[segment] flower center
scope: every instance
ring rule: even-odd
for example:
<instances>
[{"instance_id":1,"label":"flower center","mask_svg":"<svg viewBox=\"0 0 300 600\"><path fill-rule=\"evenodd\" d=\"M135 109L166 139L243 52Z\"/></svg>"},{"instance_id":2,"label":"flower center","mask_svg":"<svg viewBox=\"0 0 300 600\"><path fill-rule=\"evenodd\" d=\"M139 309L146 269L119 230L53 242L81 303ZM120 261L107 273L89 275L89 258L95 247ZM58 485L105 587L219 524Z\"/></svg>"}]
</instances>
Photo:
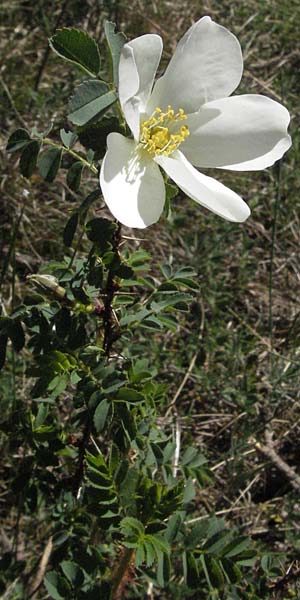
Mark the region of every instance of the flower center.
<instances>
[{"instance_id":1,"label":"flower center","mask_svg":"<svg viewBox=\"0 0 300 600\"><path fill-rule=\"evenodd\" d=\"M173 108L169 105L165 113L158 106L151 116L146 120L141 123L141 131L140 142L145 150L153 157L156 155L161 155L168 156L174 152L189 135L189 128L185 125L176 128L177 123L188 118L181 107L176 114Z\"/></svg>"}]
</instances>

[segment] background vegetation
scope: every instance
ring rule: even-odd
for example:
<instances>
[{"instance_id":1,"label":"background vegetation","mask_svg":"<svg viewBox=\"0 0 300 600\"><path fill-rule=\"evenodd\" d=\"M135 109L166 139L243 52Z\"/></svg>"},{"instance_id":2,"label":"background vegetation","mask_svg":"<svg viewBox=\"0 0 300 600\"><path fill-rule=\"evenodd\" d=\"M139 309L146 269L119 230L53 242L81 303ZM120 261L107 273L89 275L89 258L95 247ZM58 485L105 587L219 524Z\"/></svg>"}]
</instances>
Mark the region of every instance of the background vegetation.
<instances>
[{"instance_id":1,"label":"background vegetation","mask_svg":"<svg viewBox=\"0 0 300 600\"><path fill-rule=\"evenodd\" d=\"M2 261L0 276L2 316L8 315L27 298L29 285L26 276L47 268L50 261L62 262L72 251L63 246L62 233L67 218L95 185L86 172L79 194L67 186L63 169L50 185L36 173L29 180L20 176L16 157L5 153L6 140L16 127L36 127L40 131L54 118L54 137L66 123L65 105L80 77L77 70L48 52L46 39L60 26L75 26L91 33L101 46L104 40L103 24L105 17L117 23L129 38L148 32L160 33L164 41L164 58L167 62L178 40L192 22L206 14L236 33L241 43L246 67L239 92L261 93L283 102L291 112L293 147L281 164L261 173L216 173L217 177L245 198L253 212L246 225L229 224L199 208L179 193L172 201L171 215L136 237L128 230L130 251L145 250L151 255L151 274L158 282L187 264L196 272L197 287L187 313L178 314L176 327L166 332L135 330L135 354L150 360L152 376L164 391L158 426L186 446L198 449L207 458L207 472L198 489L188 518L192 528L216 516L225 520L227 528L252 537L260 555L238 589L191 591L170 585L163 591L152 585L150 576L144 587L129 585L122 590L123 597L168 598L300 598L299 532L300 382L299 343L300 334L299 289L299 135L296 124L299 117L300 9L298 0L167 1L145 0L120 1L70 0L4 1L1 6L0 63L1 223L0 249ZM33 376L28 376L29 349L17 354L9 344L7 363L0 382L2 434L0 510L3 527L0 540L3 550L1 583L3 598L56 598L42 584L44 574L59 561L59 550L49 551L48 544L51 526L44 504L36 501L34 489L25 499L22 493L29 463L28 447L18 435L21 418L33 410ZM72 414L69 389L60 392L56 418L66 435ZM48 474L49 491L55 485L55 465L39 464ZM105 556L110 550L100 547ZM168 265L161 273L159 265ZM94 216L100 215L96 204Z\"/></svg>"}]
</instances>

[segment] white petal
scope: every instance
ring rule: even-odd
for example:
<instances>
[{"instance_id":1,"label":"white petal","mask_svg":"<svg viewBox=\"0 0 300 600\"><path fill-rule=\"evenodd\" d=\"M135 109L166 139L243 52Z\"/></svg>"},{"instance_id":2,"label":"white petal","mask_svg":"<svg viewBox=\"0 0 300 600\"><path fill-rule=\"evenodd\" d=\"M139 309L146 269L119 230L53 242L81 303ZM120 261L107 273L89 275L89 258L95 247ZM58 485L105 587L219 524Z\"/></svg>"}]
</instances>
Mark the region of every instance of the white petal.
<instances>
[{"instance_id":1,"label":"white petal","mask_svg":"<svg viewBox=\"0 0 300 600\"><path fill-rule=\"evenodd\" d=\"M162 41L159 35L152 34L146 34L131 41L123 46L121 53L119 67L119 95L120 101L126 120L134 135L135 139L138 139L139 131L139 113L144 112L151 92L156 72L160 59L162 51Z\"/></svg>"},{"instance_id":2,"label":"white petal","mask_svg":"<svg viewBox=\"0 0 300 600\"><path fill-rule=\"evenodd\" d=\"M279 103L264 96L250 94L216 100L206 104L197 113L188 116L187 124L190 130L190 136L180 148L191 163L199 167L220 167L235 170L257 170L266 168L278 160L291 145L291 141L287 131L290 118L289 113L286 108Z\"/></svg>"},{"instance_id":3,"label":"white petal","mask_svg":"<svg viewBox=\"0 0 300 600\"><path fill-rule=\"evenodd\" d=\"M201 205L227 220L237 222L242 222L247 219L250 213L249 207L237 194L216 180L199 172L191 165L180 151L175 151L171 157L160 156L156 157L156 161L185 193L194 200Z\"/></svg>"},{"instance_id":4,"label":"white petal","mask_svg":"<svg viewBox=\"0 0 300 600\"><path fill-rule=\"evenodd\" d=\"M237 38L223 27L213 22L207 15L201 19L189 29L179 43L164 75L156 82L148 107L149 113L158 105L164 110L169 103L175 109L182 107L187 113L197 111L201 105L211 100L228 96L236 89L242 76L243 64L241 49Z\"/></svg>"},{"instance_id":5,"label":"white petal","mask_svg":"<svg viewBox=\"0 0 300 600\"><path fill-rule=\"evenodd\" d=\"M165 199L165 187L163 178L157 165L145 151L139 149L135 141L114 132L108 135L107 141L108 149L101 166L100 183L105 202L115 218L128 227L144 228L158 221L163 210Z\"/></svg>"}]
</instances>

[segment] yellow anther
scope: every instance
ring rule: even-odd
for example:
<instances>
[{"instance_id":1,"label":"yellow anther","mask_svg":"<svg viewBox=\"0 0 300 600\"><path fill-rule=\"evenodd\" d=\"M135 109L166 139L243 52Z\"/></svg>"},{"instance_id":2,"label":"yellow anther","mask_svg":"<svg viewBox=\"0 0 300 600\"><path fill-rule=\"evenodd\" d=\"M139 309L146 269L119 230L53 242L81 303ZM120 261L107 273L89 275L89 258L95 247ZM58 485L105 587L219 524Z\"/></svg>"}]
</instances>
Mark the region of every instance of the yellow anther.
<instances>
[{"instance_id":1,"label":"yellow anther","mask_svg":"<svg viewBox=\"0 0 300 600\"><path fill-rule=\"evenodd\" d=\"M187 115L185 114L183 109L181 108L179 108L178 113L178 117L179 115L180 119L184 120L187 119Z\"/></svg>"},{"instance_id":2,"label":"yellow anther","mask_svg":"<svg viewBox=\"0 0 300 600\"><path fill-rule=\"evenodd\" d=\"M181 120L188 118L181 107L176 114L170 104L164 113L160 107L157 107L149 118L141 123L141 129L140 144L151 156L160 155L168 156L173 153L188 136L189 132L188 127L184 125L176 129L176 123Z\"/></svg>"}]
</instances>

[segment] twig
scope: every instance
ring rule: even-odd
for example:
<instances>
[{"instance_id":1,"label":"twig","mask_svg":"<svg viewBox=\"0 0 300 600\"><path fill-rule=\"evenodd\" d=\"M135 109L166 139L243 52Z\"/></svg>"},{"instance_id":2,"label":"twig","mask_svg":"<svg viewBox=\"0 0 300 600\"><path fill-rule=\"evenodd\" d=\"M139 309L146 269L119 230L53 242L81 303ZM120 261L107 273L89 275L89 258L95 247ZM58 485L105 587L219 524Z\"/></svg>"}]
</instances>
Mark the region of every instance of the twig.
<instances>
[{"instance_id":1,"label":"twig","mask_svg":"<svg viewBox=\"0 0 300 600\"><path fill-rule=\"evenodd\" d=\"M11 106L16 116L20 122L22 126L26 128L27 130L27 125L23 118L17 109L15 105L14 101L6 84L1 75L0 78L0 82L7 96Z\"/></svg>"},{"instance_id":2,"label":"twig","mask_svg":"<svg viewBox=\"0 0 300 600\"><path fill-rule=\"evenodd\" d=\"M147 600L154 600L153 589L154 586L152 581L149 581L146 594Z\"/></svg>"},{"instance_id":3,"label":"twig","mask_svg":"<svg viewBox=\"0 0 300 600\"><path fill-rule=\"evenodd\" d=\"M181 439L181 431L179 418L177 416L176 420L175 437L175 449L173 467L173 477L176 478L179 462L180 453Z\"/></svg>"},{"instance_id":4,"label":"twig","mask_svg":"<svg viewBox=\"0 0 300 600\"><path fill-rule=\"evenodd\" d=\"M300 490L300 476L295 472L294 468L288 465L276 452L274 447L274 443L272 437L272 433L268 428L265 432L265 439L266 443L262 444L259 442L255 442L254 446L256 450L262 454L272 462L280 471L284 473L294 489L299 492Z\"/></svg>"},{"instance_id":5,"label":"twig","mask_svg":"<svg viewBox=\"0 0 300 600\"><path fill-rule=\"evenodd\" d=\"M47 46L44 52L43 57L36 76L33 88L35 92L37 92L42 76L45 67L49 56L50 51L50 47L48 43ZM63 5L62 3L61 9L55 24L54 27L54 32L59 26L64 15L65 10L67 6L68 0L64 0Z\"/></svg>"},{"instance_id":6,"label":"twig","mask_svg":"<svg viewBox=\"0 0 300 600\"><path fill-rule=\"evenodd\" d=\"M36 592L40 586L43 580L44 575L50 558L53 546L52 539L52 535L48 541L46 545L42 556L40 561L36 575L30 587L28 596L28 600L33 597Z\"/></svg>"},{"instance_id":7,"label":"twig","mask_svg":"<svg viewBox=\"0 0 300 600\"><path fill-rule=\"evenodd\" d=\"M251 71L246 69L244 72L245 75L249 77L256 83L260 86L280 102L282 102L282 98L275 92L273 88L272 88L264 81L260 78L256 77Z\"/></svg>"},{"instance_id":8,"label":"twig","mask_svg":"<svg viewBox=\"0 0 300 600\"><path fill-rule=\"evenodd\" d=\"M168 408L164 416L167 417L171 411L180 395L188 380L194 368L199 353L199 349L198 347L190 362L188 369L183 378L173 398L170 403ZM202 302L200 302L201 310L201 318L199 334L197 341L197 345L202 340L204 328L205 314L204 308Z\"/></svg>"}]
</instances>

